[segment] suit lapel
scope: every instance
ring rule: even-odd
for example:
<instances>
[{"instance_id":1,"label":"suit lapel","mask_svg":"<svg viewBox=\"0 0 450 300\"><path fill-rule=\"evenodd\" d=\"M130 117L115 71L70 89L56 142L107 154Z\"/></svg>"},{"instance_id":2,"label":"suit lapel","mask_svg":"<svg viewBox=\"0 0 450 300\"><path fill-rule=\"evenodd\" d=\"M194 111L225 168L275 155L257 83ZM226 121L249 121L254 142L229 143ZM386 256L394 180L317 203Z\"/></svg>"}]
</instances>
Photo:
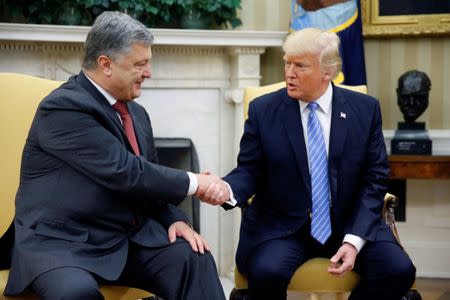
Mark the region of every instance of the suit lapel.
<instances>
[{"instance_id":1,"label":"suit lapel","mask_svg":"<svg viewBox=\"0 0 450 300\"><path fill-rule=\"evenodd\" d=\"M281 115L283 119L284 126L288 136L291 145L295 154L297 165L299 169L305 185L309 194L311 193L310 175L308 165L306 148L302 125L299 105L297 100L293 99L286 95L284 103L284 110Z\"/></svg>"},{"instance_id":2,"label":"suit lapel","mask_svg":"<svg viewBox=\"0 0 450 300\"><path fill-rule=\"evenodd\" d=\"M80 72L77 77L77 81L81 84L83 88L87 90L93 97L102 106L104 111L115 125L120 132L124 143L131 152L133 152L132 148L126 136L123 126L117 113L112 107L108 100L104 97L102 93L92 84L83 72ZM139 140L137 136L138 144L140 147ZM128 108L130 107L127 103ZM134 123L134 118L133 121Z\"/></svg>"},{"instance_id":3,"label":"suit lapel","mask_svg":"<svg viewBox=\"0 0 450 300\"><path fill-rule=\"evenodd\" d=\"M81 84L83 88L89 92L93 97L93 98L101 104L104 109L103 109L107 114L113 122L122 133L124 136L125 134L122 124L121 123L119 117L116 112L108 101L103 95L86 77L84 73L80 72L77 78L77 81Z\"/></svg>"},{"instance_id":4,"label":"suit lapel","mask_svg":"<svg viewBox=\"0 0 450 300\"><path fill-rule=\"evenodd\" d=\"M346 103L345 98L338 87L333 86L332 113L330 133L329 150L329 158L330 186L332 199L336 199L337 187L338 169L344 147L348 129L349 123L351 120L352 115Z\"/></svg>"}]
</instances>

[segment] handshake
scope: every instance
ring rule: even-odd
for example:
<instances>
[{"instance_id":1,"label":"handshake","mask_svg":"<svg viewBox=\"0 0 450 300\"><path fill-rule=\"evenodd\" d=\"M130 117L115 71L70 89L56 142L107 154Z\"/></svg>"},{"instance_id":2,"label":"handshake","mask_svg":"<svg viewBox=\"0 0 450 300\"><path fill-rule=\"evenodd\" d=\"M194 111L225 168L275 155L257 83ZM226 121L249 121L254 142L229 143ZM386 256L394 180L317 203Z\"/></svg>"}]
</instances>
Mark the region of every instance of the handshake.
<instances>
[{"instance_id":1,"label":"handshake","mask_svg":"<svg viewBox=\"0 0 450 300\"><path fill-rule=\"evenodd\" d=\"M229 200L230 200L230 189L227 183L217 176L212 174L209 172L204 172L200 174L194 174L197 178L198 183L198 187L195 195L203 202L213 205L221 205Z\"/></svg>"}]
</instances>

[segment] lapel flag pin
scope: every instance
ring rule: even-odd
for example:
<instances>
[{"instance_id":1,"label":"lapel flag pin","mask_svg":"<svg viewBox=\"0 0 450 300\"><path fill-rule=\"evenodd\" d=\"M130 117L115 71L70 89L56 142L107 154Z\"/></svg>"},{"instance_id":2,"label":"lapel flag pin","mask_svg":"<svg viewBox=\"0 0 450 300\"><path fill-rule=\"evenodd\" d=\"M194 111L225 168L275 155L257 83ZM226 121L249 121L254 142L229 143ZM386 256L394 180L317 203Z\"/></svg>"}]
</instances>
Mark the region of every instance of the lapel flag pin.
<instances>
[{"instance_id":1,"label":"lapel flag pin","mask_svg":"<svg viewBox=\"0 0 450 300\"><path fill-rule=\"evenodd\" d=\"M340 114L340 118L344 118L345 120L346 116L346 113L342 112Z\"/></svg>"}]
</instances>

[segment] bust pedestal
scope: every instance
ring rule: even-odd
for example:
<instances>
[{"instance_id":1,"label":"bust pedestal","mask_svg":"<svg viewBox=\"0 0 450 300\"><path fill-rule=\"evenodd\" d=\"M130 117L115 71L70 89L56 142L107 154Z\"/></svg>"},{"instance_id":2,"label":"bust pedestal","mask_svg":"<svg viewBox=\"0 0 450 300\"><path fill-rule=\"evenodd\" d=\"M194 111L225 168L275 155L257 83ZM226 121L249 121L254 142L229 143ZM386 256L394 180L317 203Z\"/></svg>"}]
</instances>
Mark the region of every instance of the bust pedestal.
<instances>
[{"instance_id":1,"label":"bust pedestal","mask_svg":"<svg viewBox=\"0 0 450 300\"><path fill-rule=\"evenodd\" d=\"M425 122L398 122L398 128L395 132L394 138L391 141L391 154L396 155L432 155L432 142L425 127Z\"/></svg>"}]
</instances>

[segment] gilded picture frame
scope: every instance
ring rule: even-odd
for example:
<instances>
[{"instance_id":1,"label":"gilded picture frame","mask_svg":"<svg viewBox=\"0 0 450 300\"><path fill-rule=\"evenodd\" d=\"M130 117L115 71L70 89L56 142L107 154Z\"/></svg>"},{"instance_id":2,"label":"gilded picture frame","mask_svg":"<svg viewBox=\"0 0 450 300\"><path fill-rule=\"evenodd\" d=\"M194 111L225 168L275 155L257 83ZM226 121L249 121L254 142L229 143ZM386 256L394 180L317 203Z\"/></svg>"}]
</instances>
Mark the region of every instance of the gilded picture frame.
<instances>
[{"instance_id":1,"label":"gilded picture frame","mask_svg":"<svg viewBox=\"0 0 450 300\"><path fill-rule=\"evenodd\" d=\"M438 6L436 12L436 4L433 4L433 1L421 1L421 8L416 11L409 12L408 14L402 14L394 11L392 14L386 13L385 5L389 3L383 1L391 1L392 4L398 1L388 0L361 0L361 8L363 27L363 37L387 37L410 36L450 36L450 12L449 5L444 2L444 6ZM429 3L434 6L428 9L434 13L420 13L427 10L423 8L424 3ZM399 6L399 11L403 10L406 2L410 1L413 5L416 0L403 0L403 6Z\"/></svg>"}]
</instances>

